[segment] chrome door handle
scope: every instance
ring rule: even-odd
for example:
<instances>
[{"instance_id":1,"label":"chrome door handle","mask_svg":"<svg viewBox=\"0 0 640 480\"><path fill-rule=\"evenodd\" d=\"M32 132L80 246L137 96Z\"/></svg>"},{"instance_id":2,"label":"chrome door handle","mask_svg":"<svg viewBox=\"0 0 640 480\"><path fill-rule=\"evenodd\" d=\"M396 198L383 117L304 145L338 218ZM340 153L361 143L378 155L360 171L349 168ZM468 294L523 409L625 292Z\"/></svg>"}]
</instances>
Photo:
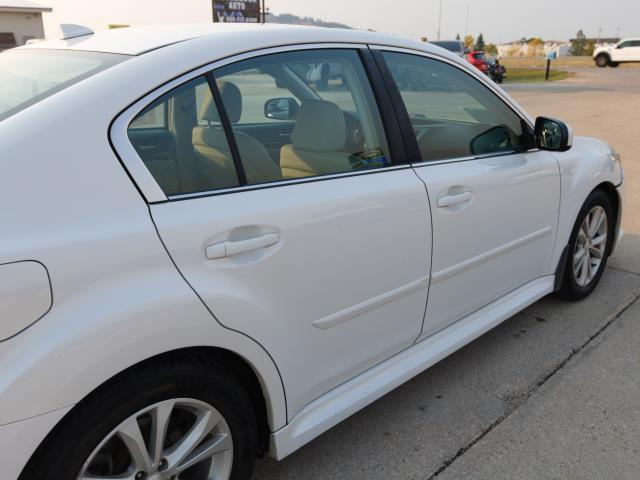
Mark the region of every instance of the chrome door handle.
<instances>
[{"instance_id":1,"label":"chrome door handle","mask_svg":"<svg viewBox=\"0 0 640 480\"><path fill-rule=\"evenodd\" d=\"M276 233L271 234L267 234L257 237L239 241L228 241L215 244L206 247L206 258L210 260L226 258L243 253L275 245L280 241L280 235Z\"/></svg>"},{"instance_id":2,"label":"chrome door handle","mask_svg":"<svg viewBox=\"0 0 640 480\"><path fill-rule=\"evenodd\" d=\"M465 192L460 194L446 195L441 197L437 199L437 206L440 208L444 208L449 207L463 203L467 202L472 199L472 192Z\"/></svg>"}]
</instances>

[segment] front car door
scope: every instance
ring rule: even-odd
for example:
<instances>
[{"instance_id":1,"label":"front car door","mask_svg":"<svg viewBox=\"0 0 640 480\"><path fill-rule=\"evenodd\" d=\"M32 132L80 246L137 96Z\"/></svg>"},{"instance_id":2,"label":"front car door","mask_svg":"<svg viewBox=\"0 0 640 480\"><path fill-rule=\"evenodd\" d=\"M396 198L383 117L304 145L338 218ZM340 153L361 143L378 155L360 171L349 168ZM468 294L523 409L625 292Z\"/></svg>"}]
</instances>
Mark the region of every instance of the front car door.
<instances>
[{"instance_id":1,"label":"front car door","mask_svg":"<svg viewBox=\"0 0 640 480\"><path fill-rule=\"evenodd\" d=\"M430 264L431 223L425 187L407 163L402 164L402 143L386 134L393 114L383 123L361 56L369 53L353 48L280 50L238 61L229 61L165 93L138 115L129 128L130 137L136 138L135 128L158 107L169 113L175 145L164 155L175 168L153 166L159 156L156 150L146 163L161 187L169 193L169 202L151 205L152 218L175 263L221 324L255 338L273 357L283 377L290 419L315 398L411 345L420 333L427 295ZM265 103L273 97L291 97L301 102L291 133L264 116ZM283 143L277 156L272 146ZM145 150L139 147L138 153L145 162Z\"/></svg>"},{"instance_id":2,"label":"front car door","mask_svg":"<svg viewBox=\"0 0 640 480\"><path fill-rule=\"evenodd\" d=\"M417 140L414 167L428 189L433 221L433 257L429 299L422 338L430 335L536 278L552 273L554 269L550 263L555 244L560 197L560 181L558 163L550 153L529 149L530 126L509 104L463 68L437 58L395 51L385 51L376 54L387 76L393 79L391 87L397 96L394 104L405 107L401 114ZM406 89L401 81L404 77L421 78L421 84Z\"/></svg>"}]
</instances>

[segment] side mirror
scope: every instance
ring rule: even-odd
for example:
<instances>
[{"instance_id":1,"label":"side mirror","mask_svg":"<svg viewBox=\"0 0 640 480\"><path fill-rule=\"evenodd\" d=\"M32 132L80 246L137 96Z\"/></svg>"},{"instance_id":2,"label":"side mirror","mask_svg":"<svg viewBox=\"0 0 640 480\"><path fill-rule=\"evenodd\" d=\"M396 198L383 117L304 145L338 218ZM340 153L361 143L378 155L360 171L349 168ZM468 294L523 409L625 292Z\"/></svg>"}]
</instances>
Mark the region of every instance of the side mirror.
<instances>
[{"instance_id":1,"label":"side mirror","mask_svg":"<svg viewBox=\"0 0 640 480\"><path fill-rule=\"evenodd\" d=\"M544 117L538 117L536 120L534 133L537 147L542 150L563 152L568 150L572 147L573 139L573 130L565 123L556 119Z\"/></svg>"},{"instance_id":2,"label":"side mirror","mask_svg":"<svg viewBox=\"0 0 640 480\"><path fill-rule=\"evenodd\" d=\"M467 47L465 47L464 52L465 55L471 53L472 49Z\"/></svg>"},{"instance_id":3,"label":"side mirror","mask_svg":"<svg viewBox=\"0 0 640 480\"><path fill-rule=\"evenodd\" d=\"M264 109L264 113L265 117L276 120L294 120L297 116L300 107L295 99L291 97L286 98L276 98L268 100L265 104Z\"/></svg>"}]
</instances>

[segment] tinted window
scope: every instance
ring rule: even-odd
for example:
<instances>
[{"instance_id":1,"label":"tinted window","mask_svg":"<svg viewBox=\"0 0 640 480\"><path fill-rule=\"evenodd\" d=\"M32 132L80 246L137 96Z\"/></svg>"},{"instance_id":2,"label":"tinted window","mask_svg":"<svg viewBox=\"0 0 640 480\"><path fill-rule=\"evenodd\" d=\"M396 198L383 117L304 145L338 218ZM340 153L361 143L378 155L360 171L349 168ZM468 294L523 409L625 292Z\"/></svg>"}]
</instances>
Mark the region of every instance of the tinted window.
<instances>
[{"instance_id":1,"label":"tinted window","mask_svg":"<svg viewBox=\"0 0 640 480\"><path fill-rule=\"evenodd\" d=\"M420 56L385 51L384 56L399 89L415 131L423 160L438 160L512 151L524 151L526 143L521 119L490 90L464 71L446 63Z\"/></svg>"},{"instance_id":2,"label":"tinted window","mask_svg":"<svg viewBox=\"0 0 640 480\"><path fill-rule=\"evenodd\" d=\"M337 173L351 172L390 165L390 157L379 114L371 88L357 52L349 50L306 50L265 56L240 62L220 69L214 72L238 148L248 184L254 184Z\"/></svg>"},{"instance_id":3,"label":"tinted window","mask_svg":"<svg viewBox=\"0 0 640 480\"><path fill-rule=\"evenodd\" d=\"M171 196L234 187L240 184L229 145L215 104L212 100L212 96L208 81L205 77L199 77L165 94L142 111L129 126L128 135L137 152L166 195Z\"/></svg>"},{"instance_id":4,"label":"tinted window","mask_svg":"<svg viewBox=\"0 0 640 480\"><path fill-rule=\"evenodd\" d=\"M0 121L45 98L77 82L126 59L126 56L120 55L81 51L59 50L18 49L10 50L0 53Z\"/></svg>"},{"instance_id":5,"label":"tinted window","mask_svg":"<svg viewBox=\"0 0 640 480\"><path fill-rule=\"evenodd\" d=\"M456 41L435 41L430 43L432 43L432 44L453 52L457 53L463 51L464 49L461 43Z\"/></svg>"}]
</instances>

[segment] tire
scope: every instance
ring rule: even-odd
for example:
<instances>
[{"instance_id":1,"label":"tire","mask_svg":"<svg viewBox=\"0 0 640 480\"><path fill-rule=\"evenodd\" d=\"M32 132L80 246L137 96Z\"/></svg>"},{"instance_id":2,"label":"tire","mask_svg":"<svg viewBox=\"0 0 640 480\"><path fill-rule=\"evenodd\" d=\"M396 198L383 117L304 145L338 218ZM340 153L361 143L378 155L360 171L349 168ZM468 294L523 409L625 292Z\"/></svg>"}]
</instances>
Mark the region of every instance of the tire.
<instances>
[{"instance_id":1,"label":"tire","mask_svg":"<svg viewBox=\"0 0 640 480\"><path fill-rule=\"evenodd\" d=\"M587 199L578 216L571 235L569 243L566 264L559 294L565 298L571 300L580 300L591 294L598 284L605 270L613 239L615 221L611 201L606 193L601 190L594 190ZM595 232L585 245L585 239L590 236L588 231L586 236L583 227L588 215L594 221L592 225L597 223L596 215L605 215L606 222L599 232ZM580 255L581 252L589 252L589 256ZM606 234L602 241L602 233ZM601 241L596 245L597 240ZM596 253L599 248L600 252Z\"/></svg>"},{"instance_id":2,"label":"tire","mask_svg":"<svg viewBox=\"0 0 640 480\"><path fill-rule=\"evenodd\" d=\"M595 62L598 67L603 68L607 67L610 63L610 59L608 55L603 54L596 56Z\"/></svg>"},{"instance_id":3,"label":"tire","mask_svg":"<svg viewBox=\"0 0 640 480\"><path fill-rule=\"evenodd\" d=\"M153 450L150 443L153 422L151 418L161 418L160 410L171 411L161 453L169 459L158 462L147 473L175 470L171 463L177 458L168 448L187 438L186 433L198 420L198 425L212 426L215 413L222 418L209 432L202 442L193 444L202 448L210 442L219 442L223 451L214 455L215 461L205 460L190 466L180 474L188 480L206 479L213 468L223 479L248 480L252 473L257 447L257 431L255 414L248 396L236 378L215 365L199 363L195 360L174 360L166 359L146 363L124 372L91 394L70 412L39 447L21 475L19 480L78 480L82 471L86 475L117 475L125 471L143 471L137 464L134 469L132 458L121 439L122 433L115 434L116 439L101 446L107 439L114 438L115 428L122 432L134 423L143 434L148 450ZM205 410L212 414L206 417ZM142 473L139 478L147 478Z\"/></svg>"}]
</instances>

